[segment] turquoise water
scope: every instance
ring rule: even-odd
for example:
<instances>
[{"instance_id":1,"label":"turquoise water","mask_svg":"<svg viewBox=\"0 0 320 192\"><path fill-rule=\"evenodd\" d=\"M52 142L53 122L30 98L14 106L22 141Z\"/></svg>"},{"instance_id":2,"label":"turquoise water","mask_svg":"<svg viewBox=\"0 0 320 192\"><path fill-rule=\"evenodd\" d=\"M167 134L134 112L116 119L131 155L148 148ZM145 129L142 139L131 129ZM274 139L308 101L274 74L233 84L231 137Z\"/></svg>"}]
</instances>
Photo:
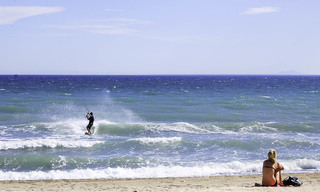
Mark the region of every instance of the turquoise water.
<instances>
[{"instance_id":1,"label":"turquoise water","mask_svg":"<svg viewBox=\"0 0 320 192\"><path fill-rule=\"evenodd\" d=\"M284 166L286 172L320 172L320 143L319 139L320 127L320 76L0 76L0 180L112 178L139 178L162 177L228 175L241 174L261 174L262 163L271 147L278 151L278 159ZM84 135L88 121L84 117L88 110L92 111L95 117L94 134L90 136Z\"/></svg>"}]
</instances>

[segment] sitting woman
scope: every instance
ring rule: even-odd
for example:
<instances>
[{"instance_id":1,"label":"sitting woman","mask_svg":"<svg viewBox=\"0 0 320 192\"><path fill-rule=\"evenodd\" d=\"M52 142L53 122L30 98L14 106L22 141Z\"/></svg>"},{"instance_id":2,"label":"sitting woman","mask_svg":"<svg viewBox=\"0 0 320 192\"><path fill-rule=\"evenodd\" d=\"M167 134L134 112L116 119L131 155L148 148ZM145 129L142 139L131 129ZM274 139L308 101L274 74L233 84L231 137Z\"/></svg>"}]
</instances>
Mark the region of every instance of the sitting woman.
<instances>
[{"instance_id":1,"label":"sitting woman","mask_svg":"<svg viewBox=\"0 0 320 192\"><path fill-rule=\"evenodd\" d=\"M267 186L273 186L282 185L281 170L284 170L284 167L278 163L276 159L277 157L276 151L273 149L269 151L268 155L268 159L264 161L263 166L263 172L262 185Z\"/></svg>"}]
</instances>

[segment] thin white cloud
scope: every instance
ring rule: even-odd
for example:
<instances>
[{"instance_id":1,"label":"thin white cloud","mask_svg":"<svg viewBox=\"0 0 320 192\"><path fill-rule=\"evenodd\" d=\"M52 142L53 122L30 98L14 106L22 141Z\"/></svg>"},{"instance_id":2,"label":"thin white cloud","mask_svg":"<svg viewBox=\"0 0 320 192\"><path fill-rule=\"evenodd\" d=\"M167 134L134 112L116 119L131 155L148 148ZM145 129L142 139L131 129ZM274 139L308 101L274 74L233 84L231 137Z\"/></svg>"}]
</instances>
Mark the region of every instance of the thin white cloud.
<instances>
[{"instance_id":1,"label":"thin white cloud","mask_svg":"<svg viewBox=\"0 0 320 192\"><path fill-rule=\"evenodd\" d=\"M52 13L61 12L65 10L64 8L60 7L51 7L31 6L17 6L13 7L7 6L2 6L4 7L0 7L0 25L12 24L16 22L18 20L29 17L34 16Z\"/></svg>"},{"instance_id":2,"label":"thin white cloud","mask_svg":"<svg viewBox=\"0 0 320 192\"><path fill-rule=\"evenodd\" d=\"M92 33L100 34L117 35L128 35L139 31L136 30L127 28L120 25L110 25L99 24L95 25L68 25L70 26L64 25L47 25L42 27L59 29L80 30L78 29L88 31Z\"/></svg>"},{"instance_id":3,"label":"thin white cloud","mask_svg":"<svg viewBox=\"0 0 320 192\"><path fill-rule=\"evenodd\" d=\"M76 25L50 25L42 26L47 28L66 29L79 29L98 34L115 35L128 35L135 34L140 31L138 31L131 26L136 25L145 25L152 24L152 22L142 20L126 18L109 18L111 19L97 20L92 20L87 23L91 23L92 24ZM92 23L97 23L95 24Z\"/></svg>"},{"instance_id":4,"label":"thin white cloud","mask_svg":"<svg viewBox=\"0 0 320 192\"><path fill-rule=\"evenodd\" d=\"M143 34L141 31L134 29L126 27L128 25L116 24L87 24L83 25L47 25L42 27L59 29L76 30L84 30L91 33L109 35L130 35L135 36L141 38L167 42L176 43L197 43L205 41L213 41L218 39L222 37L218 35L198 34L200 35L187 35L171 36L151 35Z\"/></svg>"},{"instance_id":5,"label":"thin white cloud","mask_svg":"<svg viewBox=\"0 0 320 192\"><path fill-rule=\"evenodd\" d=\"M154 24L153 22L149 21L136 19L126 18L106 18L104 19L94 19L86 20L86 22L93 23L115 23L123 25L141 25Z\"/></svg>"},{"instance_id":6,"label":"thin white cloud","mask_svg":"<svg viewBox=\"0 0 320 192\"><path fill-rule=\"evenodd\" d=\"M244 13L242 14L252 15L261 14L268 13L279 12L280 10L280 8L276 7L261 7L259 8L250 8L247 10L241 13Z\"/></svg>"}]
</instances>

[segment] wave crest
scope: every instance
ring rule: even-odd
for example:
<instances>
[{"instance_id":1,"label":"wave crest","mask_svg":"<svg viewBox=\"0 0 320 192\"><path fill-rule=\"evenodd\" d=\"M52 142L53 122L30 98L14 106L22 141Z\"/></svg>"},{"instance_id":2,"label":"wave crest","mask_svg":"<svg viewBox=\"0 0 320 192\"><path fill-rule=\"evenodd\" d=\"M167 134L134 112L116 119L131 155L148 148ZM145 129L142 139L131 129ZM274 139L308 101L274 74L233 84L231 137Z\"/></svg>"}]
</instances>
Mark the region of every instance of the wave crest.
<instances>
[{"instance_id":1,"label":"wave crest","mask_svg":"<svg viewBox=\"0 0 320 192\"><path fill-rule=\"evenodd\" d=\"M91 147L97 144L104 143L104 141L99 141L77 140L72 141L68 140L64 140L56 139L45 138L47 139L42 139L22 140L14 140L0 141L0 150L17 149L38 148L42 147L43 148L53 148L62 147L66 148Z\"/></svg>"},{"instance_id":2,"label":"wave crest","mask_svg":"<svg viewBox=\"0 0 320 192\"><path fill-rule=\"evenodd\" d=\"M180 137L157 137L155 138L146 137L142 138L131 139L128 141L137 141L143 144L152 144L161 143L166 144L176 142L180 142L182 138Z\"/></svg>"},{"instance_id":3,"label":"wave crest","mask_svg":"<svg viewBox=\"0 0 320 192\"><path fill-rule=\"evenodd\" d=\"M0 170L0 180L39 180L62 179L95 179L126 178L152 178L175 177L191 177L229 175L257 174L261 174L262 168L262 161L245 162L233 161L234 162L218 163L211 163L193 166L165 166L161 165L154 167L127 168L123 167L105 168L100 170L87 168L87 169L60 170L40 171L19 172L15 171L8 171L8 172ZM284 165L285 169L284 173L314 172L320 172L320 163L319 161L304 159L298 160L280 162Z\"/></svg>"}]
</instances>

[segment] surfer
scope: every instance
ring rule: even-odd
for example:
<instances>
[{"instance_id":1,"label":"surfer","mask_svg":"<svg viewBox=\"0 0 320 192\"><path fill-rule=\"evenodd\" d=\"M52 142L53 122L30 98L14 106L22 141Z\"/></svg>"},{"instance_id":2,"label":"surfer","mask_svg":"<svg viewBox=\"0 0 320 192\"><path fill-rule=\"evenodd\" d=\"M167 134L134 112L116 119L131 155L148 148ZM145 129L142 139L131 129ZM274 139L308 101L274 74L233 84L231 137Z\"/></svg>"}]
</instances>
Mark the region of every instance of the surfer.
<instances>
[{"instance_id":1,"label":"surfer","mask_svg":"<svg viewBox=\"0 0 320 192\"><path fill-rule=\"evenodd\" d=\"M92 125L93 127L94 119L93 114L91 111L90 113L88 112L86 116L86 117L89 121L89 122L86 128L87 128L88 134L92 134L91 129Z\"/></svg>"}]
</instances>

